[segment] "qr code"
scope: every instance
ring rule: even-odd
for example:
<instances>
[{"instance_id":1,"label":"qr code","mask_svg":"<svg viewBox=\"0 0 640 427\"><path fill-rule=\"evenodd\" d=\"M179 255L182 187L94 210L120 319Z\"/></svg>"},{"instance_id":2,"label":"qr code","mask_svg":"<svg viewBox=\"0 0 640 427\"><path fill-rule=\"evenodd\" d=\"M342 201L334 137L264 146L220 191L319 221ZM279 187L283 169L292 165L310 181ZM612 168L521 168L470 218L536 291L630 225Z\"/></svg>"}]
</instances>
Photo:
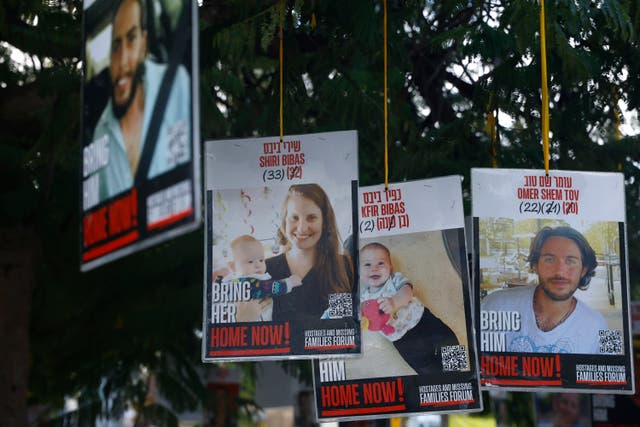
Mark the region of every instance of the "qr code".
<instances>
[{"instance_id":1,"label":"qr code","mask_svg":"<svg viewBox=\"0 0 640 427\"><path fill-rule=\"evenodd\" d=\"M454 346L445 346L441 348L443 371L447 372L456 371L468 371L469 369L467 351L466 346L460 345L456 345Z\"/></svg>"},{"instance_id":2,"label":"qr code","mask_svg":"<svg viewBox=\"0 0 640 427\"><path fill-rule=\"evenodd\" d=\"M620 330L599 330L599 341L600 353L605 354L623 354L622 341L622 334Z\"/></svg>"},{"instance_id":3,"label":"qr code","mask_svg":"<svg viewBox=\"0 0 640 427\"><path fill-rule=\"evenodd\" d=\"M352 295L349 293L333 293L329 295L329 310L329 318L334 319L353 316L353 310Z\"/></svg>"}]
</instances>

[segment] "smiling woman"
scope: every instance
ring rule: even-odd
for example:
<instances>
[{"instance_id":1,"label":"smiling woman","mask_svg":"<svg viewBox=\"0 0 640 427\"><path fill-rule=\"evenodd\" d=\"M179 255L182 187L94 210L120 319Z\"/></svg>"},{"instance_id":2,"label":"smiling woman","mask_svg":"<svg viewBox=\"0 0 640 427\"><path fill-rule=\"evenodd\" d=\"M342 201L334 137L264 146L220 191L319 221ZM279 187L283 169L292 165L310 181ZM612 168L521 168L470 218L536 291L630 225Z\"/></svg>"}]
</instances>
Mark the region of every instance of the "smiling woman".
<instances>
[{"instance_id":1,"label":"smiling woman","mask_svg":"<svg viewBox=\"0 0 640 427\"><path fill-rule=\"evenodd\" d=\"M286 236L293 247L301 251L308 250L314 251L322 232L323 218L320 207L311 200L301 195L293 193L288 199L286 208L287 214L284 219Z\"/></svg>"},{"instance_id":2,"label":"smiling woman","mask_svg":"<svg viewBox=\"0 0 640 427\"><path fill-rule=\"evenodd\" d=\"M319 319L326 308L329 294L351 292L353 285L353 269L351 258L342 249L334 211L324 190L318 184L302 184L290 186L284 201L281 216L282 220L278 233L279 242L284 248L284 253L266 260L268 270L274 279L285 278L293 274L302 277L302 285L283 297L274 300L273 320L284 320L306 315Z\"/></svg>"}]
</instances>

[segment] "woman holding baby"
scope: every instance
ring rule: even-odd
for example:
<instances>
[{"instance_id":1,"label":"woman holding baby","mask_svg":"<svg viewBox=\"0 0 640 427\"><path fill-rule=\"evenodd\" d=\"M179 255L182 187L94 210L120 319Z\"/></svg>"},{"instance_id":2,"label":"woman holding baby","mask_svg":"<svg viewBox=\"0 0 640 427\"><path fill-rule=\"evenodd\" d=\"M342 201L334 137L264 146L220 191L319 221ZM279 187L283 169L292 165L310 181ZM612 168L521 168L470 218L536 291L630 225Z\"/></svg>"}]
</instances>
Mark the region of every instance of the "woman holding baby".
<instances>
[{"instance_id":1,"label":"woman holding baby","mask_svg":"<svg viewBox=\"0 0 640 427\"><path fill-rule=\"evenodd\" d=\"M283 248L283 253L266 260L267 271L275 280L282 279L295 275L302 278L302 285L293 289L290 293L273 299L273 310L271 319L262 319L278 321L307 317L320 319L328 304L328 295L334 293L351 293L354 279L352 260L349 255L343 252L334 211L324 190L318 184L297 184L290 187L283 203L281 215L281 224L277 232L278 241ZM263 310L267 302L263 301L261 305Z\"/></svg>"}]
</instances>

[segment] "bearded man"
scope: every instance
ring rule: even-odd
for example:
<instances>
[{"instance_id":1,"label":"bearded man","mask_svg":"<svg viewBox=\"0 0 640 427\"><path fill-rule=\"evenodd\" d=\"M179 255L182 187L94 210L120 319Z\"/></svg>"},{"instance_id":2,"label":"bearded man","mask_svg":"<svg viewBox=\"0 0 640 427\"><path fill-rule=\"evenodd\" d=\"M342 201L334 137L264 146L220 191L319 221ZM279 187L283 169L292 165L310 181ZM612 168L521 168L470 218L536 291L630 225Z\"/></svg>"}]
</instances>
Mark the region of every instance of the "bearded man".
<instances>
[{"instance_id":1,"label":"bearded man","mask_svg":"<svg viewBox=\"0 0 640 427\"><path fill-rule=\"evenodd\" d=\"M595 252L582 234L571 227L543 227L532 241L528 260L531 267L538 277L538 284L493 292L481 302L481 316L489 317L489 313L498 314L508 312L517 314L517 327L506 332L506 352L516 352L573 353L596 354L601 353L600 340L601 331L609 329L603 316L575 297L575 293L579 288L582 292L587 289L597 266Z\"/></svg>"},{"instance_id":2,"label":"bearded man","mask_svg":"<svg viewBox=\"0 0 640 427\"><path fill-rule=\"evenodd\" d=\"M116 6L112 21L109 73L112 91L111 96L99 119L94 132L93 141L100 141L106 144L108 152L108 163L99 170L99 200L103 201L129 189L138 181L154 178L190 160L191 115L190 80L188 74L182 65L169 66L155 62L147 58L147 36L144 0L120 0Z\"/></svg>"}]
</instances>

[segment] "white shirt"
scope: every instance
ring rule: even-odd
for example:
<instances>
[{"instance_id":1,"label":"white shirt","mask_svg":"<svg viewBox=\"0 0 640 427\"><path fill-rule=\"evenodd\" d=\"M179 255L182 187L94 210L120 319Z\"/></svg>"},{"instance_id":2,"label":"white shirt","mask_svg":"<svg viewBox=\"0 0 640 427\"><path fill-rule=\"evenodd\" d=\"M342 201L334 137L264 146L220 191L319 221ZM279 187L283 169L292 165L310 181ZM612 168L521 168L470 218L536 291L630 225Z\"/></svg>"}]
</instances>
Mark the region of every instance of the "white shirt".
<instances>
[{"instance_id":1,"label":"white shirt","mask_svg":"<svg viewBox=\"0 0 640 427\"><path fill-rule=\"evenodd\" d=\"M537 327L533 305L533 296L537 285L497 291L485 297L481 304L481 312L499 311L506 312L511 311L520 312L520 328L516 331L505 331L506 345L506 352L568 353L600 354L599 331L608 330L607 324L603 316L578 299L575 309L565 320L549 331L543 331ZM501 333L488 328L480 330Z\"/></svg>"}]
</instances>

